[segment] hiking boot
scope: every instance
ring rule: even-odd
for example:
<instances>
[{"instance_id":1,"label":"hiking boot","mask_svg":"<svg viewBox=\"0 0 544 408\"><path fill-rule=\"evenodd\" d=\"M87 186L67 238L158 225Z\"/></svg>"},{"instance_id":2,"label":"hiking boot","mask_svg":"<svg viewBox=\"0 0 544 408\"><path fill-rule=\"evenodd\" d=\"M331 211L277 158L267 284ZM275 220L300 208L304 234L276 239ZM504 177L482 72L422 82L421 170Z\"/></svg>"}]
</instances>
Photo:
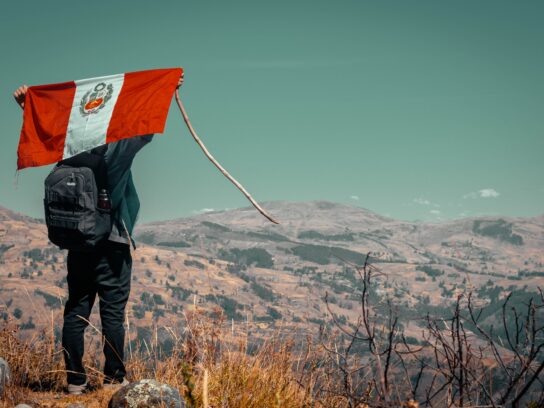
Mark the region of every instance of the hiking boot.
<instances>
[{"instance_id":1,"label":"hiking boot","mask_svg":"<svg viewBox=\"0 0 544 408\"><path fill-rule=\"evenodd\" d=\"M120 388L125 386L129 384L129 381L125 378L120 382L104 383L103 386L104 389L109 390Z\"/></svg>"},{"instance_id":2,"label":"hiking boot","mask_svg":"<svg viewBox=\"0 0 544 408\"><path fill-rule=\"evenodd\" d=\"M68 384L67 394L71 395L81 395L86 392L89 391L89 386L87 382L83 383L85 384L80 385Z\"/></svg>"}]
</instances>

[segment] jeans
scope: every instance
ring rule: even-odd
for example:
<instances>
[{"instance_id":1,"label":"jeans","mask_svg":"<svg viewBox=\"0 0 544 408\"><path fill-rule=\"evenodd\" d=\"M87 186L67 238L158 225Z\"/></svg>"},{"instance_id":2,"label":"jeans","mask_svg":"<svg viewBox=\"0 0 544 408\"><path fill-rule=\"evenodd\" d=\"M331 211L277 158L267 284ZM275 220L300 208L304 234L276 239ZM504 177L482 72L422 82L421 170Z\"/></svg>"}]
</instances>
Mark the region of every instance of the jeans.
<instances>
[{"instance_id":1,"label":"jeans","mask_svg":"<svg viewBox=\"0 0 544 408\"><path fill-rule=\"evenodd\" d=\"M92 252L69 251L67 261L68 274L67 278L69 295L64 312L64 322L62 334L62 341L68 384L81 385L87 381L82 361L84 350L84 333L97 293L99 298L100 315L102 327L103 347L105 358L104 374L106 383L121 382L126 374L124 363L124 313L130 290L132 260L129 245L108 241L104 246Z\"/></svg>"}]
</instances>

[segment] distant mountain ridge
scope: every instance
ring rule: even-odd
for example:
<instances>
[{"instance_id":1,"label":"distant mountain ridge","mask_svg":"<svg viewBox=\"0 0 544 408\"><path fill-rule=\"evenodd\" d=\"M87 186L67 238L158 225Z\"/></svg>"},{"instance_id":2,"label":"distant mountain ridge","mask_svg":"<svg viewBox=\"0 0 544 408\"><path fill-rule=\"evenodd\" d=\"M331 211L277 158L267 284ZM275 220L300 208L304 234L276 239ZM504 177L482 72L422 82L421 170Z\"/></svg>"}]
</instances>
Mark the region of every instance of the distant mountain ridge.
<instances>
[{"instance_id":1,"label":"distant mountain ridge","mask_svg":"<svg viewBox=\"0 0 544 408\"><path fill-rule=\"evenodd\" d=\"M544 216L528 218L514 217L473 217L436 223L410 222L384 217L362 208L324 201L311 202L270 202L262 204L280 220L280 225L274 225L268 222L251 207L222 211L216 211L185 218L142 224L136 229L136 236L149 244L157 244L161 242L180 242L202 227L213 229L210 223L216 223L215 234L229 240L242 239L238 235L250 231L252 239L256 238L255 233L276 235L275 240L280 236L292 241L327 243L362 251L399 252L401 245L405 260L413 257L408 253L419 252L414 248L445 243L449 240L471 240L475 245L478 240L489 251L500 252L499 247L508 244L516 246L526 245L533 248L543 244L542 235L536 231L541 230L544 225Z\"/></svg>"},{"instance_id":2,"label":"distant mountain ridge","mask_svg":"<svg viewBox=\"0 0 544 408\"><path fill-rule=\"evenodd\" d=\"M466 220L489 219L525 220L539 224L544 225L544 214L531 217L496 215L473 216L428 222L422 221L406 221L384 216L362 207L323 200L307 201L303 202L279 200L275 201L267 201L259 203L280 218L280 225L292 219L298 220L308 216L308 211L313 211L315 220L320 219L320 214L335 210L339 210L346 214L352 214L356 219L360 216L380 222L387 222L417 224L447 224ZM270 224L251 206L232 209L208 211L189 216L157 221L146 222L141 225L152 225L175 222L191 219L198 220L219 217L228 214L229 216L240 213L233 219L261 221L264 226ZM0 205L0 220L11 219L27 219L41 222L43 218L35 218Z\"/></svg>"},{"instance_id":3,"label":"distant mountain ridge","mask_svg":"<svg viewBox=\"0 0 544 408\"><path fill-rule=\"evenodd\" d=\"M280 221L280 225L271 224L251 207L205 213L189 217L138 225L135 232L138 249L133 252L134 268L129 313L135 327L148 327L176 317L180 310L219 305L232 321L243 320L261 335L280 324L284 327L307 327L323 323L328 318L323 299L328 292L332 310L344 320L357 319L357 265L363 264L367 256L382 271L374 289L377 302L392 299L400 305L405 319L431 311L439 313L461 292L474 289L482 302L496 302L510 291L528 292L544 285L544 216L528 218L512 217L477 217L433 223L415 223L387 218L361 208L324 201L300 202L279 202L262 203L264 207ZM29 329L39 321L28 321L41 308L59 310L66 297L65 254L49 243L43 222L0 207L0 318L16 318ZM414 325L411 336L417 337L419 332Z\"/></svg>"}]
</instances>

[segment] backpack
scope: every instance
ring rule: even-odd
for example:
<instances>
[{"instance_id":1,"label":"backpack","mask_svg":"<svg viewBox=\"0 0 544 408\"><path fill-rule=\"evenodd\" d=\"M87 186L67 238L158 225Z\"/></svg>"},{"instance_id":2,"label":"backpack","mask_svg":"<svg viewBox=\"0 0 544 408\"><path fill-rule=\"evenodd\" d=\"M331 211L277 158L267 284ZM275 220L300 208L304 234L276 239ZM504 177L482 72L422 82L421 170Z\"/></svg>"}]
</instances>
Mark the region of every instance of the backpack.
<instances>
[{"instance_id":1,"label":"backpack","mask_svg":"<svg viewBox=\"0 0 544 408\"><path fill-rule=\"evenodd\" d=\"M104 145L90 151L84 152L58 163L52 170L45 180L45 195L44 200L45 220L50 241L62 249L85 251L95 249L106 241L112 231L112 219L111 210L98 207L99 192L103 189L107 189L107 174L104 157L108 145Z\"/></svg>"}]
</instances>

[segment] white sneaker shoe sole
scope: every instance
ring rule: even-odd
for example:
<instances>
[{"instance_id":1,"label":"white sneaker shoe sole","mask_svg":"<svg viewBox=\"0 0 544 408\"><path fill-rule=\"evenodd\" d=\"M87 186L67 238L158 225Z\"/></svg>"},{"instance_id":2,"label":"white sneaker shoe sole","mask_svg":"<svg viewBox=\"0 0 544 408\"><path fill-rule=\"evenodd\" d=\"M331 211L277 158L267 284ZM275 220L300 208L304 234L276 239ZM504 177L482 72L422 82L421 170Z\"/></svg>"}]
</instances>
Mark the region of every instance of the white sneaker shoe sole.
<instances>
[{"instance_id":1,"label":"white sneaker shoe sole","mask_svg":"<svg viewBox=\"0 0 544 408\"><path fill-rule=\"evenodd\" d=\"M71 395L81 395L88 390L88 385L89 384L85 383L81 385L68 384L68 394Z\"/></svg>"}]
</instances>

